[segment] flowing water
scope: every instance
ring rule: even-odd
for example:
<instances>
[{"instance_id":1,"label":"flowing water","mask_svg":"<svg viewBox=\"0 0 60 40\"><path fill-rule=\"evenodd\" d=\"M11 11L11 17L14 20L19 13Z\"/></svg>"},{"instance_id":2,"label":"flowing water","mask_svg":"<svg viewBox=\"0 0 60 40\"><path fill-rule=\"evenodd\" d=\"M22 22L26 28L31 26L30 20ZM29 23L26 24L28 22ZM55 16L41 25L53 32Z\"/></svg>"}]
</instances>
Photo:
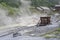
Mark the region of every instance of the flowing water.
<instances>
[{"instance_id":1,"label":"flowing water","mask_svg":"<svg viewBox=\"0 0 60 40\"><path fill-rule=\"evenodd\" d=\"M31 2L32 1L27 0L29 1L25 0L19 0L21 1L21 5L20 9L21 13L23 16L30 15L31 15L31 11L29 10Z\"/></svg>"}]
</instances>

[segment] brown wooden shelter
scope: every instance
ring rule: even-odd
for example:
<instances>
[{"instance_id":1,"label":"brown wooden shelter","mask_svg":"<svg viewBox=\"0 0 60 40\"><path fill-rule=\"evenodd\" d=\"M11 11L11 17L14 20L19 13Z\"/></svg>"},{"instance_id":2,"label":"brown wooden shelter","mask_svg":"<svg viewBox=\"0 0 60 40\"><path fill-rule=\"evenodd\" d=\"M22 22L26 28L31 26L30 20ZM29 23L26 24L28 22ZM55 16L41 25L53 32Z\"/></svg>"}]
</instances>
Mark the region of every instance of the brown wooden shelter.
<instances>
[{"instance_id":1,"label":"brown wooden shelter","mask_svg":"<svg viewBox=\"0 0 60 40\"><path fill-rule=\"evenodd\" d=\"M60 5L55 5L55 9L57 10L54 11L60 12Z\"/></svg>"},{"instance_id":2,"label":"brown wooden shelter","mask_svg":"<svg viewBox=\"0 0 60 40\"><path fill-rule=\"evenodd\" d=\"M38 23L39 26L44 26L50 24L50 17L40 17L40 21ZM41 21L41 22L40 22Z\"/></svg>"}]
</instances>

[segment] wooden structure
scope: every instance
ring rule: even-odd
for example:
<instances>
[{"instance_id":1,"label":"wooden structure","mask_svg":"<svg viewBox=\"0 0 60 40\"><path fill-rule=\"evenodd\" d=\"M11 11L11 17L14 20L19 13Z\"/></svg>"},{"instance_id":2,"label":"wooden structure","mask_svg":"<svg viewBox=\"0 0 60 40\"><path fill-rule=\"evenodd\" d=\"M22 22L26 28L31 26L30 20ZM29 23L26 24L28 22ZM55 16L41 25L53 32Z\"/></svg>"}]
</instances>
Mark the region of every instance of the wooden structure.
<instances>
[{"instance_id":1,"label":"wooden structure","mask_svg":"<svg viewBox=\"0 0 60 40\"><path fill-rule=\"evenodd\" d=\"M44 26L50 24L50 17L40 17L40 19L38 23L38 26Z\"/></svg>"},{"instance_id":2,"label":"wooden structure","mask_svg":"<svg viewBox=\"0 0 60 40\"><path fill-rule=\"evenodd\" d=\"M40 11L40 12L49 14L50 12L50 8L42 6L36 8Z\"/></svg>"},{"instance_id":3,"label":"wooden structure","mask_svg":"<svg viewBox=\"0 0 60 40\"><path fill-rule=\"evenodd\" d=\"M60 12L60 5L55 5L55 9L57 10L54 11Z\"/></svg>"}]
</instances>

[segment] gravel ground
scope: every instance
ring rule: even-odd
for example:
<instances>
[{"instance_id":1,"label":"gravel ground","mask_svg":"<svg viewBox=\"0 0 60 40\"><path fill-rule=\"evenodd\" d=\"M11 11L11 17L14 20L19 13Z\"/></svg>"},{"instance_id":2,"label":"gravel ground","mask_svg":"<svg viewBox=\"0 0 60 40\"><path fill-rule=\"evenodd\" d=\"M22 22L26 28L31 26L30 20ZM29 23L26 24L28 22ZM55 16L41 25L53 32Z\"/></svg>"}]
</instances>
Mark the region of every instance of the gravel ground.
<instances>
[{"instance_id":1,"label":"gravel ground","mask_svg":"<svg viewBox=\"0 0 60 40\"><path fill-rule=\"evenodd\" d=\"M54 38L47 39L42 37L35 37L23 36L13 37L12 34L11 35L5 36L0 38L0 40L60 40L60 39Z\"/></svg>"}]
</instances>

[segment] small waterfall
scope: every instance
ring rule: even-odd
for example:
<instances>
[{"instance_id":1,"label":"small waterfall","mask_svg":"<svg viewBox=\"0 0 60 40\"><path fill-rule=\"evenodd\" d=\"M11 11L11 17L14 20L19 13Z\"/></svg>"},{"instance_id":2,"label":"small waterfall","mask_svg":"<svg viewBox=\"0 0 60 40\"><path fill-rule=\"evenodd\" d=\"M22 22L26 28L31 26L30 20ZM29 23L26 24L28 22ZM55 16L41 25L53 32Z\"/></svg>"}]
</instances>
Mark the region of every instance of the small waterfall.
<instances>
[{"instance_id":1,"label":"small waterfall","mask_svg":"<svg viewBox=\"0 0 60 40\"><path fill-rule=\"evenodd\" d=\"M20 11L22 15L31 15L31 11L29 9L31 2L32 1L26 0L20 0L21 2Z\"/></svg>"}]
</instances>

